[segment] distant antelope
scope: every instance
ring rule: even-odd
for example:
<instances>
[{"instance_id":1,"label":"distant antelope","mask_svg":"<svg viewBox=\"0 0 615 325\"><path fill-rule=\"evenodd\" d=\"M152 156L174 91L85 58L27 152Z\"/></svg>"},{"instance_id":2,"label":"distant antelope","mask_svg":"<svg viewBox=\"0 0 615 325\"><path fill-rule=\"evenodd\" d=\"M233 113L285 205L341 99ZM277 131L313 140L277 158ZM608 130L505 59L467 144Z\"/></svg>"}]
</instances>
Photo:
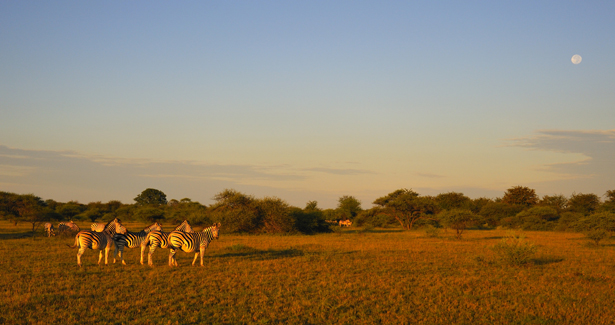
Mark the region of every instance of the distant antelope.
<instances>
[{"instance_id":1,"label":"distant antelope","mask_svg":"<svg viewBox=\"0 0 615 325\"><path fill-rule=\"evenodd\" d=\"M339 223L340 227L346 226L344 227L350 227L352 225L352 221L348 220L340 220Z\"/></svg>"}]
</instances>

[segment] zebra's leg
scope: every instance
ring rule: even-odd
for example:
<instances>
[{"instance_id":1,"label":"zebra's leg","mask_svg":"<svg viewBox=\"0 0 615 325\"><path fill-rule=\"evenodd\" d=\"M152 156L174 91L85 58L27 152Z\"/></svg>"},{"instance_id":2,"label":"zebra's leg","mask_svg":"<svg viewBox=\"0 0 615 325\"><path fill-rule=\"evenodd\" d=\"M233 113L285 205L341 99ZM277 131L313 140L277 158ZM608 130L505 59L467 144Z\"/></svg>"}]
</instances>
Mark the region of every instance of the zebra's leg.
<instances>
[{"instance_id":1,"label":"zebra's leg","mask_svg":"<svg viewBox=\"0 0 615 325\"><path fill-rule=\"evenodd\" d=\"M172 267L175 263L175 266L177 266L176 260L174 264L174 256L176 252L174 248L173 250L171 247L169 255L169 260L168 265Z\"/></svg>"},{"instance_id":2,"label":"zebra's leg","mask_svg":"<svg viewBox=\"0 0 615 325\"><path fill-rule=\"evenodd\" d=\"M140 264L143 265L144 263L144 253L147 246L148 245L144 245L145 243L145 242L140 245L141 246L140 259Z\"/></svg>"},{"instance_id":3,"label":"zebra's leg","mask_svg":"<svg viewBox=\"0 0 615 325\"><path fill-rule=\"evenodd\" d=\"M99 256L98 265L100 265L103 255L103 251L101 248L99 251Z\"/></svg>"},{"instance_id":4,"label":"zebra's leg","mask_svg":"<svg viewBox=\"0 0 615 325\"><path fill-rule=\"evenodd\" d=\"M81 257L83 254L85 250L85 247L81 247L78 252L77 257L77 261L79 266L81 267L82 265L81 261Z\"/></svg>"},{"instance_id":5,"label":"zebra's leg","mask_svg":"<svg viewBox=\"0 0 615 325\"><path fill-rule=\"evenodd\" d=\"M195 254L195 255L192 263L193 267L200 253L198 250Z\"/></svg>"},{"instance_id":6,"label":"zebra's leg","mask_svg":"<svg viewBox=\"0 0 615 325\"><path fill-rule=\"evenodd\" d=\"M150 249L148 255L148 264L149 266L153 266L152 256L157 246L153 245L149 247L151 248Z\"/></svg>"},{"instance_id":7,"label":"zebra's leg","mask_svg":"<svg viewBox=\"0 0 615 325\"><path fill-rule=\"evenodd\" d=\"M126 264L123 257L123 248L125 247L122 247L119 251L119 257L121 261L122 265L126 265Z\"/></svg>"},{"instance_id":8,"label":"zebra's leg","mask_svg":"<svg viewBox=\"0 0 615 325\"><path fill-rule=\"evenodd\" d=\"M105 265L108 265L108 256L110 249L110 247L108 246L106 247L105 248ZM102 251L101 252L102 254Z\"/></svg>"},{"instance_id":9,"label":"zebra's leg","mask_svg":"<svg viewBox=\"0 0 615 325\"><path fill-rule=\"evenodd\" d=\"M203 258L206 248L205 246L201 246L200 249L200 265L203 266L204 266L203 262Z\"/></svg>"}]
</instances>

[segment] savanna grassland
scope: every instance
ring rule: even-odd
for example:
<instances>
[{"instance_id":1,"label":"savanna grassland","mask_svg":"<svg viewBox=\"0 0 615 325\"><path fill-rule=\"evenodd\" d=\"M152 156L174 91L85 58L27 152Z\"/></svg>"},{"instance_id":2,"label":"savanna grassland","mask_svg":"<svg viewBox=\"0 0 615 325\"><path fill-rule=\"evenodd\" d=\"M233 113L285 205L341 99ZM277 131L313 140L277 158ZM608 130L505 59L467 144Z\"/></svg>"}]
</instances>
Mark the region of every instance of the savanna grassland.
<instances>
[{"instance_id":1,"label":"savanna grassland","mask_svg":"<svg viewBox=\"0 0 615 325\"><path fill-rule=\"evenodd\" d=\"M77 323L148 324L185 324L198 323L225 324L264 323L325 324L611 324L615 318L615 248L611 241L603 241L601 246L592 245L578 233L526 232L526 239L538 246L538 252L528 265L510 266L500 263L492 249L507 232L503 230L468 230L461 240L456 240L452 231L442 233L436 238L427 237L423 231L402 231L398 229L372 229L367 231L351 228L336 233L307 236L249 236L221 234L208 248L204 267L190 267L194 254L178 253L178 269L166 266L168 250L159 249L154 256L155 268L139 265L139 249L125 249L127 265L113 264L97 267L98 251L87 250L83 257L84 267L80 269L76 263L77 250L68 248L65 244L73 244L74 237L28 237L28 225L0 222L0 324ZM127 224L129 230L139 231L145 224ZM84 230L89 225L79 224Z\"/></svg>"}]
</instances>

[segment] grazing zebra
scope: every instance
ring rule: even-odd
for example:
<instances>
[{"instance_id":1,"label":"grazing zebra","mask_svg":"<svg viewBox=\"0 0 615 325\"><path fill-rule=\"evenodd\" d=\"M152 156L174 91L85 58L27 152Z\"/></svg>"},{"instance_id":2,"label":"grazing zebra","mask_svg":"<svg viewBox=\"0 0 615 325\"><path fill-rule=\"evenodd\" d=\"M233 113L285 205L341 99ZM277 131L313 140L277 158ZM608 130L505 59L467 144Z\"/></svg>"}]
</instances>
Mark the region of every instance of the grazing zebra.
<instances>
[{"instance_id":1,"label":"grazing zebra","mask_svg":"<svg viewBox=\"0 0 615 325\"><path fill-rule=\"evenodd\" d=\"M60 234L64 234L67 232L74 232L76 233L80 231L80 229L71 219L71 221L64 223L66 222L61 222L58 226L58 230Z\"/></svg>"},{"instance_id":2,"label":"grazing zebra","mask_svg":"<svg viewBox=\"0 0 615 325\"><path fill-rule=\"evenodd\" d=\"M123 253L124 247L134 248L140 246L142 242L146 239L148 233L152 231L160 230L161 232L162 228L158 222L155 223L147 227L143 230L139 232L129 232L129 231L124 234L117 234L113 236L113 241L115 242L114 263L115 261L115 257L118 256L118 252L123 265L127 265L126 264L123 258Z\"/></svg>"},{"instance_id":3,"label":"grazing zebra","mask_svg":"<svg viewBox=\"0 0 615 325\"><path fill-rule=\"evenodd\" d=\"M49 223L45 223L44 225L45 231L48 237L53 236L51 235L55 236L54 228L53 224Z\"/></svg>"},{"instance_id":4,"label":"grazing zebra","mask_svg":"<svg viewBox=\"0 0 615 325\"><path fill-rule=\"evenodd\" d=\"M219 231L221 224L217 223L210 227L206 228L201 232L187 233L179 231L173 231L169 236L169 247L170 251L169 258L169 266L178 266L175 257L176 250L179 250L190 253L196 251L192 265L194 265L200 253L200 258L201 266L203 266L203 257L205 250L213 239L218 239L219 235Z\"/></svg>"},{"instance_id":5,"label":"grazing zebra","mask_svg":"<svg viewBox=\"0 0 615 325\"><path fill-rule=\"evenodd\" d=\"M156 231L152 231L147 235L145 240L141 244L141 258L140 263L144 265L144 253L147 246L151 247L148 254L148 265L153 267L152 256L157 247L164 248L168 248L168 237L171 232ZM192 228L186 219L181 224L174 229L174 231L180 231L190 233L194 232Z\"/></svg>"},{"instance_id":6,"label":"grazing zebra","mask_svg":"<svg viewBox=\"0 0 615 325\"><path fill-rule=\"evenodd\" d=\"M115 219L105 225L105 229L101 232L97 232L89 230L86 230L78 232L75 238L75 242L73 246L67 245L71 248L79 248L77 256L77 262L80 267L82 266L81 257L87 248L100 250L98 264L100 265L103 254L103 249L105 252L105 264L108 264L108 252L114 244L111 233L116 231L118 226L122 226Z\"/></svg>"},{"instance_id":7,"label":"grazing zebra","mask_svg":"<svg viewBox=\"0 0 615 325\"><path fill-rule=\"evenodd\" d=\"M344 227L350 227L352 225L352 221L348 220L340 220L339 223L340 227L346 226Z\"/></svg>"}]
</instances>

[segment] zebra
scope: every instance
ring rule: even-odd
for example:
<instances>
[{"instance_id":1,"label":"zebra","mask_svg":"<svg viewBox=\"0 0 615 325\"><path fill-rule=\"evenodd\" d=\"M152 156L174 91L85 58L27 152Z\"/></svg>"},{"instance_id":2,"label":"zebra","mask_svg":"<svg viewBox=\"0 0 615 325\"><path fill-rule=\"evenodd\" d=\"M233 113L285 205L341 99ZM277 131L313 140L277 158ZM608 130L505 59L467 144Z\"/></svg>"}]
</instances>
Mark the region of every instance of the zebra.
<instances>
[{"instance_id":1,"label":"zebra","mask_svg":"<svg viewBox=\"0 0 615 325\"><path fill-rule=\"evenodd\" d=\"M105 224L99 223L94 223L91 225L91 229L92 231L101 232L105 229ZM126 231L126 229L121 225L121 221L119 218L115 218L113 221L117 224L119 228L117 228L118 229L123 229L123 232L117 231L117 233L125 233ZM111 229L111 235L113 235L116 233L116 229L116 228L112 228L114 229Z\"/></svg>"},{"instance_id":2,"label":"zebra","mask_svg":"<svg viewBox=\"0 0 615 325\"><path fill-rule=\"evenodd\" d=\"M141 258L140 262L143 266L144 262L144 253L147 246L150 247L148 255L148 265L153 267L152 256L157 247L164 248L168 248L168 237L170 233L161 231L153 231L148 234L146 238L141 244ZM174 231L180 231L190 233L194 232L192 228L186 219L181 224L174 229Z\"/></svg>"},{"instance_id":3,"label":"zebra","mask_svg":"<svg viewBox=\"0 0 615 325\"><path fill-rule=\"evenodd\" d=\"M64 223L66 222L61 222L58 226L58 231L60 234L64 234L67 232L73 232L77 233L80 232L80 228L71 220L71 221Z\"/></svg>"},{"instance_id":4,"label":"zebra","mask_svg":"<svg viewBox=\"0 0 615 325\"><path fill-rule=\"evenodd\" d=\"M99 255L98 263L100 266L103 254L103 249L105 252L105 265L108 264L108 252L114 244L112 237L112 232L115 232L120 225L116 218L105 225L103 232L97 232L89 230L86 230L78 232L75 238L75 242L73 246L67 245L71 248L79 248L77 256L77 262L80 268L82 266L81 257L87 248L100 250Z\"/></svg>"},{"instance_id":5,"label":"zebra","mask_svg":"<svg viewBox=\"0 0 615 325\"><path fill-rule=\"evenodd\" d=\"M54 228L53 224L48 222L44 224L45 231L48 237L53 236L51 235L55 236Z\"/></svg>"},{"instance_id":6,"label":"zebra","mask_svg":"<svg viewBox=\"0 0 615 325\"><path fill-rule=\"evenodd\" d=\"M114 263L116 257L119 253L119 257L121 260L123 265L127 265L126 264L123 258L123 253L124 247L134 248L140 246L146 238L148 233L158 230L163 231L161 226L157 221L155 223L147 227L143 230L139 232L129 232L129 231L124 234L117 234L113 236L113 241L115 242Z\"/></svg>"},{"instance_id":7,"label":"zebra","mask_svg":"<svg viewBox=\"0 0 615 325\"><path fill-rule=\"evenodd\" d=\"M179 250L190 253L196 251L192 265L194 265L200 253L200 262L203 267L203 257L205 250L213 239L218 239L219 235L219 231L221 224L217 223L210 227L206 228L201 232L187 233L179 231L174 231L169 234L169 247L170 251L169 258L169 266L178 266L175 256L177 250Z\"/></svg>"}]
</instances>

